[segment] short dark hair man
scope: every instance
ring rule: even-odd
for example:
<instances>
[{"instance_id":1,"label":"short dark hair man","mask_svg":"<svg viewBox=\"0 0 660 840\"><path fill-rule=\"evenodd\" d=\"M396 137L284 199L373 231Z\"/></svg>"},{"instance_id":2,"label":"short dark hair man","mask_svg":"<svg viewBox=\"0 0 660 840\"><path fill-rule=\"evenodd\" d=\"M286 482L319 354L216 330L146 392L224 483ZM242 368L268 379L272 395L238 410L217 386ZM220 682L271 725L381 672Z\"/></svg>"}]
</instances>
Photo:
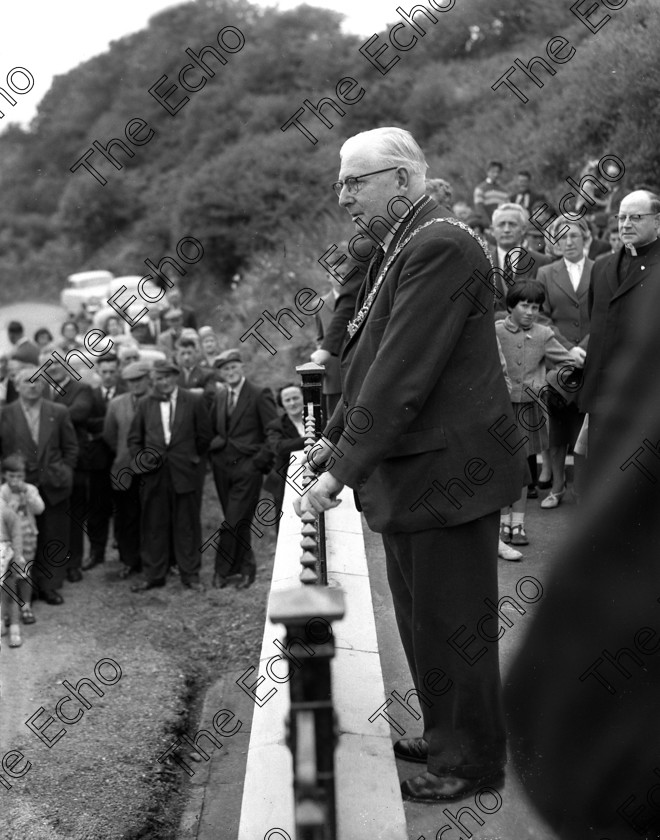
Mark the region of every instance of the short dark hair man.
<instances>
[{"instance_id":1,"label":"short dark hair man","mask_svg":"<svg viewBox=\"0 0 660 840\"><path fill-rule=\"evenodd\" d=\"M382 533L397 623L416 689L426 697L425 678L429 673L445 673L450 689L422 704L424 737L399 740L394 749L399 758L426 763L429 771L402 783L404 798L427 803L457 799L501 778L506 752L500 696L497 633L481 658L468 662L450 642L462 626L475 627L483 613L483 598L497 599L497 560L499 509L518 498L523 481L522 455L498 440L497 426L515 427L496 342L491 292L486 284L474 283L474 296L460 293L477 269L486 275L491 267L488 256L471 231L461 222L443 219L444 211L424 193L425 157L410 133L398 128L380 128L351 137L342 147L339 180L333 185L343 206L363 231L370 223L385 249L375 249L342 355L342 398L321 439L308 456L315 467L329 465L296 505L319 512L335 506L343 484L355 490L371 530ZM387 209L396 207L401 221L393 230L377 220L393 218Z\"/></svg>"},{"instance_id":2,"label":"short dark hair man","mask_svg":"<svg viewBox=\"0 0 660 840\"><path fill-rule=\"evenodd\" d=\"M83 565L83 571L87 571L97 565L104 562L106 545L113 508L113 501L110 468L112 461L112 454L102 435L106 412L111 400L125 391L125 386L119 375L119 364L117 356L113 353L108 353L98 359L96 364L101 383L92 389L92 408L87 424L89 439L87 445L87 458L89 473L89 509L87 524L90 547L89 559Z\"/></svg>"},{"instance_id":3,"label":"short dark hair man","mask_svg":"<svg viewBox=\"0 0 660 840\"><path fill-rule=\"evenodd\" d=\"M279 416L270 388L258 388L246 379L243 370L242 358L238 350L233 349L222 352L214 362L226 387L217 392L211 412L214 437L211 443L211 464L217 492L223 509L224 521L219 537L213 583L216 588L225 588L229 575L241 574L238 588L248 588L255 579L256 564L251 545L251 530L249 526L255 513L264 474L269 471L272 458L266 442L266 427Z\"/></svg>"}]
</instances>

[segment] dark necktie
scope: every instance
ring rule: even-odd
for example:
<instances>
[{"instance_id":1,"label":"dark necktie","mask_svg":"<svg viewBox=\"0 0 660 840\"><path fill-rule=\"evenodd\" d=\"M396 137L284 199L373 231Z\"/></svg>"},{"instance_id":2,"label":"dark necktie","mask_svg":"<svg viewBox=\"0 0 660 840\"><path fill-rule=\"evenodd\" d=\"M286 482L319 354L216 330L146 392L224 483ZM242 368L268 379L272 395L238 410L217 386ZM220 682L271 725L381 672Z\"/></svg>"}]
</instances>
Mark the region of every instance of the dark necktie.
<instances>
[{"instance_id":1,"label":"dark necktie","mask_svg":"<svg viewBox=\"0 0 660 840\"><path fill-rule=\"evenodd\" d=\"M507 252L504 263L504 281L505 285L504 289L505 295L508 290L513 285L515 278L514 270L510 256L511 255Z\"/></svg>"},{"instance_id":2,"label":"dark necktie","mask_svg":"<svg viewBox=\"0 0 660 840\"><path fill-rule=\"evenodd\" d=\"M235 408L236 402L236 391L230 388L228 397L227 406L227 414L230 418Z\"/></svg>"}]
</instances>

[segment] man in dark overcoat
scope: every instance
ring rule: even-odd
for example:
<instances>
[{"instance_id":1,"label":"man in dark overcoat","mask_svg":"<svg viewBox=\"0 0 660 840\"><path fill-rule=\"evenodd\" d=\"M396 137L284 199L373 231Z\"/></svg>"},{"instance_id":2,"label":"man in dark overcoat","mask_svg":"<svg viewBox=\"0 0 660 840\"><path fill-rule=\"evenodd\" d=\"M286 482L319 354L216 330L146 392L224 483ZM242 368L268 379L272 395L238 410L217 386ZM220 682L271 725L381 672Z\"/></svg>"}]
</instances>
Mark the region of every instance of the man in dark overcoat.
<instances>
[{"instance_id":1,"label":"man in dark overcoat","mask_svg":"<svg viewBox=\"0 0 660 840\"><path fill-rule=\"evenodd\" d=\"M371 530L382 533L396 618L424 718L424 736L397 741L394 752L402 759L425 763L428 771L402 783L403 797L426 803L460 798L484 785L500 783L506 755L498 660L496 616L476 641L475 631L485 613L484 599L498 604L497 559L499 509L519 496L525 475L520 432L515 425L498 355L494 326L492 290L473 273L487 277L491 265L483 246L463 223L449 219L423 191L427 161L409 132L396 128L381 128L351 137L342 147L339 180L334 186L340 205L351 215L358 229L381 241L385 252L376 250L359 296L349 338L342 355L342 399L321 440L309 455L312 465L325 468L300 503L319 512L334 506L343 484L353 488Z\"/></svg>"}]
</instances>

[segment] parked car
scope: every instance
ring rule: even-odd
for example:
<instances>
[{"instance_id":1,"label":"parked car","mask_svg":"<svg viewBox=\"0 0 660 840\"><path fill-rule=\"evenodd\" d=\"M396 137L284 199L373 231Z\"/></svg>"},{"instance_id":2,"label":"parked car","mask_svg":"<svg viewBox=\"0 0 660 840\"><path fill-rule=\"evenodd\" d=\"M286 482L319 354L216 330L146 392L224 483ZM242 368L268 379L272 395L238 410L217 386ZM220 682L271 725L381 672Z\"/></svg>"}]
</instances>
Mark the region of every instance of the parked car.
<instances>
[{"instance_id":1,"label":"parked car","mask_svg":"<svg viewBox=\"0 0 660 840\"><path fill-rule=\"evenodd\" d=\"M112 272L101 270L74 273L68 276L66 286L60 294L60 305L69 313L78 313L83 305L92 300L100 301L102 305L108 300L110 285L114 278Z\"/></svg>"},{"instance_id":2,"label":"parked car","mask_svg":"<svg viewBox=\"0 0 660 840\"><path fill-rule=\"evenodd\" d=\"M132 318L136 318L145 307L148 311L151 307L158 306L158 299L162 300L162 291L153 281L149 280L139 289L139 284L142 279L142 275L129 275L113 278L109 285L108 297L114 297L123 287L125 291L117 297L114 301L118 308L124 308L132 296L136 298L125 311Z\"/></svg>"}]
</instances>

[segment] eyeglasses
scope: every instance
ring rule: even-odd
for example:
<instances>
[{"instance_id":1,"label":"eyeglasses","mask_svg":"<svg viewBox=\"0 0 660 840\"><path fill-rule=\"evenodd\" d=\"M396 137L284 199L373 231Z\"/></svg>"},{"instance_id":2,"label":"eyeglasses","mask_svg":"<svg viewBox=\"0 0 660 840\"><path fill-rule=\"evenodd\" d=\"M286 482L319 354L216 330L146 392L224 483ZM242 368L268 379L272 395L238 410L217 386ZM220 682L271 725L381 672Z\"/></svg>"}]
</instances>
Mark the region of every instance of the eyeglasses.
<instances>
[{"instance_id":1,"label":"eyeglasses","mask_svg":"<svg viewBox=\"0 0 660 840\"><path fill-rule=\"evenodd\" d=\"M619 223L624 223L628 220L634 224L639 223L644 216L652 216L659 215L656 213L643 213L641 214L619 214L615 216L615 217Z\"/></svg>"},{"instance_id":2,"label":"eyeglasses","mask_svg":"<svg viewBox=\"0 0 660 840\"><path fill-rule=\"evenodd\" d=\"M336 194L339 196L344 186L345 186L349 194L356 194L359 189L359 180L370 176L398 169L399 167L396 166L368 173L358 176L352 176L342 181L333 182L332 187Z\"/></svg>"}]
</instances>

